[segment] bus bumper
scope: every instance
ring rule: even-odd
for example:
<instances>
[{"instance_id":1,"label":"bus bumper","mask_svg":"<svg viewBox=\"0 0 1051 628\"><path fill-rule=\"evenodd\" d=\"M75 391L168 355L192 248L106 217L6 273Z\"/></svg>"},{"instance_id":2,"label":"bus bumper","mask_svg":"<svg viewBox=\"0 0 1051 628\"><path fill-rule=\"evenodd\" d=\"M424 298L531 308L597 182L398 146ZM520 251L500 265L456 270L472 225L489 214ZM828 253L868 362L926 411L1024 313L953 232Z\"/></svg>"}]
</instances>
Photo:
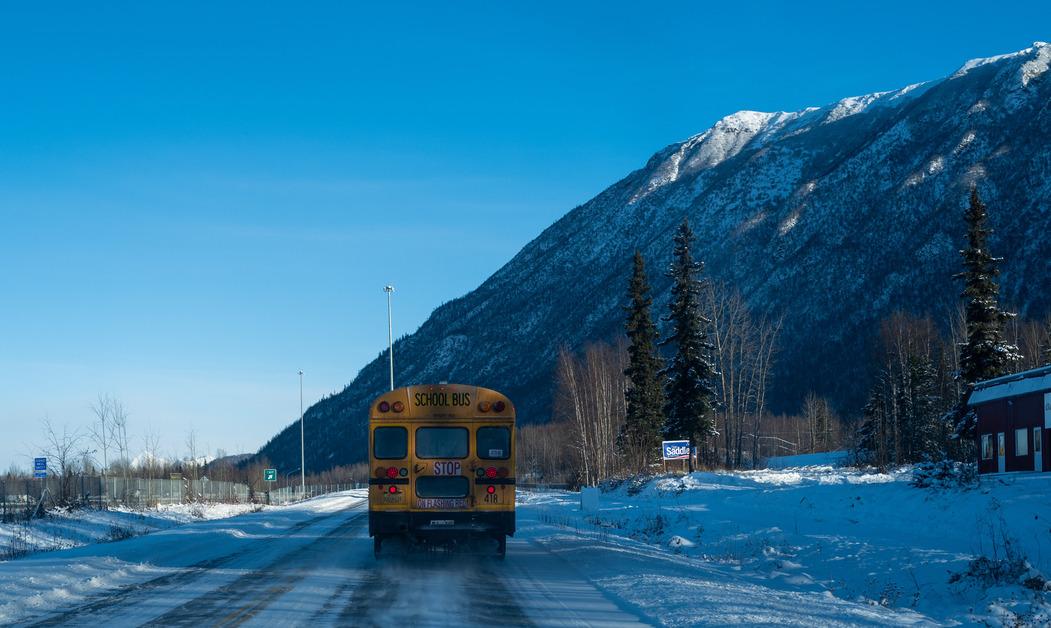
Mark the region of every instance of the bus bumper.
<instances>
[{"instance_id":1,"label":"bus bumper","mask_svg":"<svg viewBox=\"0 0 1051 628\"><path fill-rule=\"evenodd\" d=\"M369 536L387 536L405 534L425 537L448 538L475 536L514 535L516 528L515 511L487 512L465 512L415 511L405 512L369 511Z\"/></svg>"}]
</instances>

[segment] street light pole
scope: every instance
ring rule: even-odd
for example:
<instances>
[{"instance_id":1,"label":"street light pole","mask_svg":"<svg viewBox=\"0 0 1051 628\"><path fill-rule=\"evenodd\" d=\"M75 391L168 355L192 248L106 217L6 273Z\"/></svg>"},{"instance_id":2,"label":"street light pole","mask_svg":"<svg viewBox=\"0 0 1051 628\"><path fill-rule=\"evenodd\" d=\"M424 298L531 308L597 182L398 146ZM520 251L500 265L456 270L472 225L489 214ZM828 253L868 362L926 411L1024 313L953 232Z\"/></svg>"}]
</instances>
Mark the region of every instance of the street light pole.
<instances>
[{"instance_id":1,"label":"street light pole","mask_svg":"<svg viewBox=\"0 0 1051 628\"><path fill-rule=\"evenodd\" d=\"M395 288L391 285L385 285L384 290L387 294L388 316L389 357L390 371L390 390L394 391L394 377L393 354L392 314L391 313L391 292L392 294Z\"/></svg>"},{"instance_id":2,"label":"street light pole","mask_svg":"<svg viewBox=\"0 0 1051 628\"><path fill-rule=\"evenodd\" d=\"M303 371L299 369L300 391L301 432L301 465L300 469L301 475L301 496L305 496L305 439L304 422L303 399Z\"/></svg>"}]
</instances>

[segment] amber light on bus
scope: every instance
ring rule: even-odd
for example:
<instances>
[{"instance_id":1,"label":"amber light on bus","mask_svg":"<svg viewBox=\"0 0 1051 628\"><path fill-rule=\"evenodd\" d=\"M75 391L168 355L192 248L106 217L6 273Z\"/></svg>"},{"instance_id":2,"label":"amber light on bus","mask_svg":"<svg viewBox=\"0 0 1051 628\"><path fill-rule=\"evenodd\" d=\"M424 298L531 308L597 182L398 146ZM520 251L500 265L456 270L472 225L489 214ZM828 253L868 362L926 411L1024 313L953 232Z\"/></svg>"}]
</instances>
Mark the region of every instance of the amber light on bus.
<instances>
[{"instance_id":1,"label":"amber light on bus","mask_svg":"<svg viewBox=\"0 0 1051 628\"><path fill-rule=\"evenodd\" d=\"M487 413L491 408L491 403L487 401L483 401L478 404L478 408L480 412Z\"/></svg>"},{"instance_id":2,"label":"amber light on bus","mask_svg":"<svg viewBox=\"0 0 1051 628\"><path fill-rule=\"evenodd\" d=\"M392 404L391 409L396 413L402 413L405 407L401 401L396 401Z\"/></svg>"}]
</instances>

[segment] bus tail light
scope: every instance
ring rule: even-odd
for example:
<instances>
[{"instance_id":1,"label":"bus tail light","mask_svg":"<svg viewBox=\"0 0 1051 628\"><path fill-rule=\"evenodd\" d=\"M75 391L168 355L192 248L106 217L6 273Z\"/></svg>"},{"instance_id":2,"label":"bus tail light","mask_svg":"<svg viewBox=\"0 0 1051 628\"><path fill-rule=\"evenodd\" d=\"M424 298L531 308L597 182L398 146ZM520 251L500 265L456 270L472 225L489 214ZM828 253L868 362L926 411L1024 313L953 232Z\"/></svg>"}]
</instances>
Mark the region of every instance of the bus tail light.
<instances>
[{"instance_id":1,"label":"bus tail light","mask_svg":"<svg viewBox=\"0 0 1051 628\"><path fill-rule=\"evenodd\" d=\"M509 470L505 467L500 467L497 471L497 476L501 478L506 478L509 474Z\"/></svg>"},{"instance_id":2,"label":"bus tail light","mask_svg":"<svg viewBox=\"0 0 1051 628\"><path fill-rule=\"evenodd\" d=\"M397 477L399 472L397 467L392 467L387 468L386 473L387 477L393 479Z\"/></svg>"},{"instance_id":3,"label":"bus tail light","mask_svg":"<svg viewBox=\"0 0 1051 628\"><path fill-rule=\"evenodd\" d=\"M396 494L397 492L397 487L393 485L391 485L388 489L388 493L392 494Z\"/></svg>"},{"instance_id":4,"label":"bus tail light","mask_svg":"<svg viewBox=\"0 0 1051 628\"><path fill-rule=\"evenodd\" d=\"M497 469L494 467L488 467L485 471L485 477L490 479L497 478Z\"/></svg>"},{"instance_id":5,"label":"bus tail light","mask_svg":"<svg viewBox=\"0 0 1051 628\"><path fill-rule=\"evenodd\" d=\"M381 478L385 476L387 472L387 470L383 467L378 467L375 469L375 473L376 477Z\"/></svg>"},{"instance_id":6,"label":"bus tail light","mask_svg":"<svg viewBox=\"0 0 1051 628\"><path fill-rule=\"evenodd\" d=\"M494 494L496 489L495 490L495 486L491 485L489 485L486 490L488 494Z\"/></svg>"}]
</instances>

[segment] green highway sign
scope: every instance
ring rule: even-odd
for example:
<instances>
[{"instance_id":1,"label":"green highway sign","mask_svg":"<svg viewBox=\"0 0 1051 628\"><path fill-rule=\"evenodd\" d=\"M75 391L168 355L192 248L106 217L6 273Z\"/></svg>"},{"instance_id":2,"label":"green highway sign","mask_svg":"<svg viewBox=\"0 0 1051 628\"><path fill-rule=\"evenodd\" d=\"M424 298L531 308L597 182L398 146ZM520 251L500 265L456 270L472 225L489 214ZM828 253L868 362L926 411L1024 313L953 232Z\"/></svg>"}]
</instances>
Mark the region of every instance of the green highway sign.
<instances>
[{"instance_id":1,"label":"green highway sign","mask_svg":"<svg viewBox=\"0 0 1051 628\"><path fill-rule=\"evenodd\" d=\"M275 482L277 479L277 469L264 469L264 481L269 482Z\"/></svg>"}]
</instances>

